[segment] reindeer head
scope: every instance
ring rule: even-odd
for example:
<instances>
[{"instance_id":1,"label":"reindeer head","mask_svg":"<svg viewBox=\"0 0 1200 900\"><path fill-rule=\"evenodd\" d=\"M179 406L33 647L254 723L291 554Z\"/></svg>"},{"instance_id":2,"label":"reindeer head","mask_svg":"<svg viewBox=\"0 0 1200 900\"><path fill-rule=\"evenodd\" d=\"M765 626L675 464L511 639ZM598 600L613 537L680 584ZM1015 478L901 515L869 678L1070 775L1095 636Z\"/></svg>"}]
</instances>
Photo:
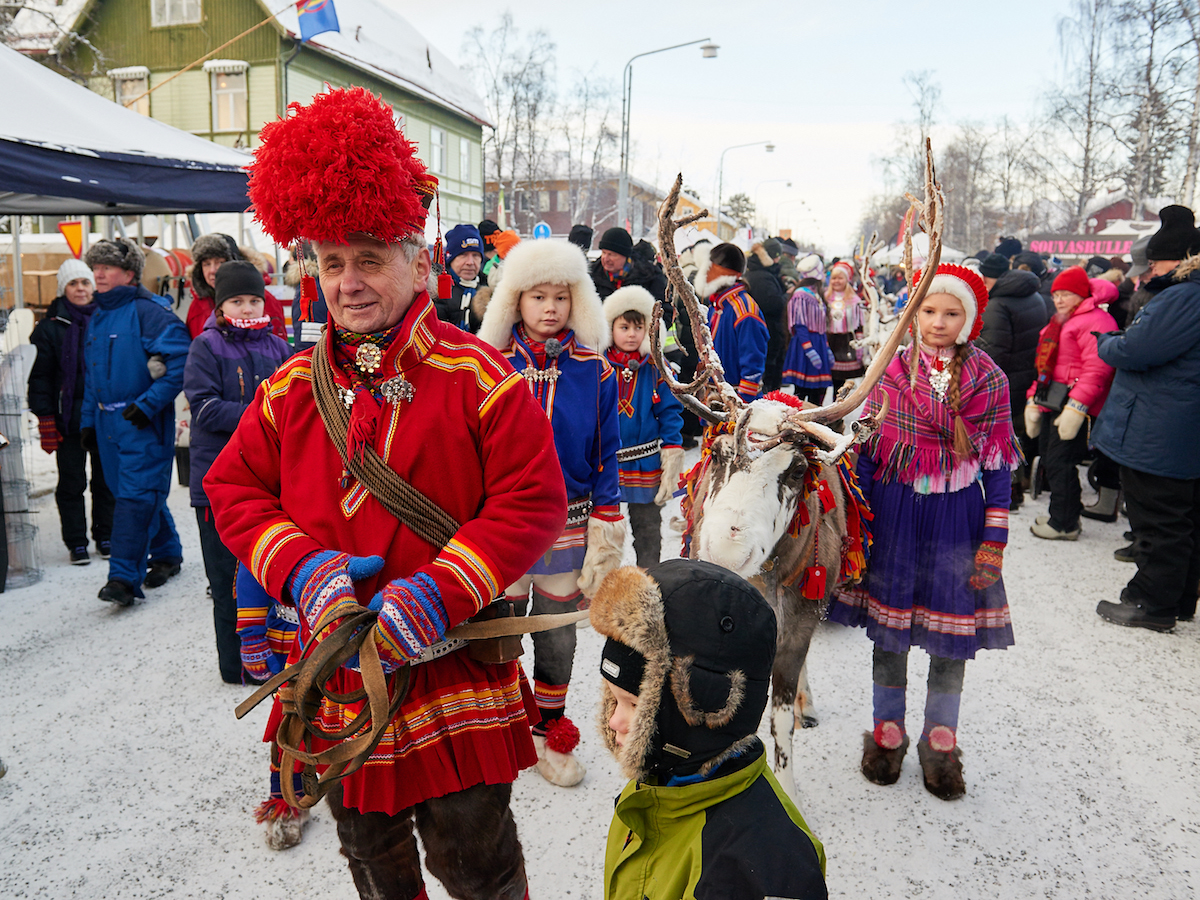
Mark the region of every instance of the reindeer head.
<instances>
[{"instance_id":1,"label":"reindeer head","mask_svg":"<svg viewBox=\"0 0 1200 900\"><path fill-rule=\"evenodd\" d=\"M673 216L682 183L681 174L659 211L659 237L669 283L687 308L699 357L696 376L688 385L678 382L664 360L658 330L662 305L656 305L654 326L651 330L652 353L665 381L685 406L710 423L725 426L726 433L715 438L711 445L710 482L703 506L703 524L699 536L699 556L747 577L756 575L790 526L804 492L805 475L812 464L833 464L852 446L879 427L888 411L886 399L873 417L855 422L842 433L830 427L860 406L884 373L921 304L941 255L942 197L934 176L931 150L927 142L926 197L924 204L910 197L930 235L930 259L896 329L875 356L864 378L852 391L847 389L827 407L802 408L791 399L760 398L747 405L724 379L724 373L700 304L678 265L673 236L675 228L707 216L707 210L675 220Z\"/></svg>"}]
</instances>

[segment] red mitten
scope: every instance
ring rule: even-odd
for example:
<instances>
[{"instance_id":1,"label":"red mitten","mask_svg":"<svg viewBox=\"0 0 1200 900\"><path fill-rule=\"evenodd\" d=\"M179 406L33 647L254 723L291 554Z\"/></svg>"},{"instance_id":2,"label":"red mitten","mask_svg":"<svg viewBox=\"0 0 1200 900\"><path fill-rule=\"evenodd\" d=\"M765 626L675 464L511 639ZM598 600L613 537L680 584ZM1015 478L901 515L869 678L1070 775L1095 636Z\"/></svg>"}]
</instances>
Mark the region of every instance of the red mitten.
<instances>
[{"instance_id":1,"label":"red mitten","mask_svg":"<svg viewBox=\"0 0 1200 900\"><path fill-rule=\"evenodd\" d=\"M41 448L48 454L54 454L62 442L62 435L58 432L54 416L40 416L38 420L39 436Z\"/></svg>"},{"instance_id":2,"label":"red mitten","mask_svg":"<svg viewBox=\"0 0 1200 900\"><path fill-rule=\"evenodd\" d=\"M975 573L970 580L971 587L976 590L984 590L991 586L1000 578L1002 567L1005 545L997 542L989 541L983 541L978 549L975 558Z\"/></svg>"}]
</instances>

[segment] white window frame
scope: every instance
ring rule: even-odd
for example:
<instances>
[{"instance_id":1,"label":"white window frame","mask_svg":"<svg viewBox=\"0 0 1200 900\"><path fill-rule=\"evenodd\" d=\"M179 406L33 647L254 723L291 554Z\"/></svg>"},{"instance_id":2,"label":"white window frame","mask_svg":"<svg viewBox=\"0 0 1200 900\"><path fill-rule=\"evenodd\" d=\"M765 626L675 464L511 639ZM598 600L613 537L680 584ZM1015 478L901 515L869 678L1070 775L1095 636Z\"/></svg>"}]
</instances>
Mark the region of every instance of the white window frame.
<instances>
[{"instance_id":1,"label":"white window frame","mask_svg":"<svg viewBox=\"0 0 1200 900\"><path fill-rule=\"evenodd\" d=\"M150 0L151 10L151 27L166 27L191 24L200 24L202 20L202 0Z\"/></svg>"},{"instance_id":2,"label":"white window frame","mask_svg":"<svg viewBox=\"0 0 1200 900\"><path fill-rule=\"evenodd\" d=\"M430 149L429 170L439 174L445 174L446 152L446 130L430 126Z\"/></svg>"},{"instance_id":3,"label":"white window frame","mask_svg":"<svg viewBox=\"0 0 1200 900\"><path fill-rule=\"evenodd\" d=\"M115 102L123 106L135 97L140 97L136 104L129 108L144 116L150 116L150 95L142 96L149 88L150 70L144 66L130 66L107 71L107 75L112 80Z\"/></svg>"},{"instance_id":4,"label":"white window frame","mask_svg":"<svg viewBox=\"0 0 1200 900\"><path fill-rule=\"evenodd\" d=\"M212 108L212 127L214 133L243 133L249 128L249 92L248 63L240 60L209 60L203 66L210 79L210 101ZM241 89L220 88L220 79L240 75L242 82ZM222 125L222 113L227 113L230 120ZM237 121L240 112L242 121Z\"/></svg>"},{"instance_id":5,"label":"white window frame","mask_svg":"<svg viewBox=\"0 0 1200 900\"><path fill-rule=\"evenodd\" d=\"M474 184L471 162L471 141L466 137L459 136L459 180L464 183L469 184Z\"/></svg>"}]
</instances>

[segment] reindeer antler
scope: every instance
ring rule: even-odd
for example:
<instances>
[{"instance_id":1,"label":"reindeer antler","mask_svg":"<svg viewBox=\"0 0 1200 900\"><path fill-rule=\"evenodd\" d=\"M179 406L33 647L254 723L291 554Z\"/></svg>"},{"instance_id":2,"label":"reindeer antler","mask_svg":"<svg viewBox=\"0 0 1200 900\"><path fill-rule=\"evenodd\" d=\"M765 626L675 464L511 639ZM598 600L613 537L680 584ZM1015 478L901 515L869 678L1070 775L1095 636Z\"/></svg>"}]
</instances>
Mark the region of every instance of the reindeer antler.
<instances>
[{"instance_id":1,"label":"reindeer antler","mask_svg":"<svg viewBox=\"0 0 1200 900\"><path fill-rule=\"evenodd\" d=\"M944 216L944 196L936 176L930 139L926 139L925 196L923 203L911 195L907 195L920 221L929 237L929 254L923 269L920 283L912 290L903 314L895 329L872 361L861 383L847 396L824 407L796 412L791 417L798 423L828 424L843 418L864 402L872 389L879 382L899 347L904 334L914 320L940 262ZM905 256L906 272L911 279L911 231L906 238Z\"/></svg>"},{"instance_id":2,"label":"reindeer antler","mask_svg":"<svg viewBox=\"0 0 1200 900\"><path fill-rule=\"evenodd\" d=\"M714 348L712 334L707 324L707 317L692 287L684 276L679 265L674 243L674 233L679 226L690 224L709 215L707 209L677 219L673 218L682 186L681 172L659 210L659 242L665 273L671 286L686 308L699 358L695 377L688 385L679 382L663 358L659 327L662 316L662 303L656 301L651 329L651 347L654 360L669 388L687 408L710 423L719 424L732 421L745 404L725 379L720 359ZM697 396L702 391L716 392L724 409L718 411L713 409Z\"/></svg>"}]
</instances>

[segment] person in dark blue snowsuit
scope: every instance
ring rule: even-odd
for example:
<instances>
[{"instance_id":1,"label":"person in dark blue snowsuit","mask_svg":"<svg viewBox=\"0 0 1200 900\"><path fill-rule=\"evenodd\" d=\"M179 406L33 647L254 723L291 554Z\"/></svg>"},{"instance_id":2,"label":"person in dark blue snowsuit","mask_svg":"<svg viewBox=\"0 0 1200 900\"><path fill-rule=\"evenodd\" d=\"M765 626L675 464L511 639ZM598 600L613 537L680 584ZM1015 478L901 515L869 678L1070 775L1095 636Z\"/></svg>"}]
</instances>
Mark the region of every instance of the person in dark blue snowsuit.
<instances>
[{"instance_id":1,"label":"person in dark blue snowsuit","mask_svg":"<svg viewBox=\"0 0 1200 900\"><path fill-rule=\"evenodd\" d=\"M145 257L131 242L117 240L97 242L88 252L87 261L97 278L96 308L84 343L85 387L81 424L83 444L98 447L107 481L116 499L108 582L99 593L100 599L128 606L143 595L142 586L156 587L178 572L183 557L180 540L166 505L174 456L174 399L181 389L190 340L184 323L169 310L169 302L138 284ZM156 363L158 377L153 377L148 364L153 356Z\"/></svg>"}]
</instances>

